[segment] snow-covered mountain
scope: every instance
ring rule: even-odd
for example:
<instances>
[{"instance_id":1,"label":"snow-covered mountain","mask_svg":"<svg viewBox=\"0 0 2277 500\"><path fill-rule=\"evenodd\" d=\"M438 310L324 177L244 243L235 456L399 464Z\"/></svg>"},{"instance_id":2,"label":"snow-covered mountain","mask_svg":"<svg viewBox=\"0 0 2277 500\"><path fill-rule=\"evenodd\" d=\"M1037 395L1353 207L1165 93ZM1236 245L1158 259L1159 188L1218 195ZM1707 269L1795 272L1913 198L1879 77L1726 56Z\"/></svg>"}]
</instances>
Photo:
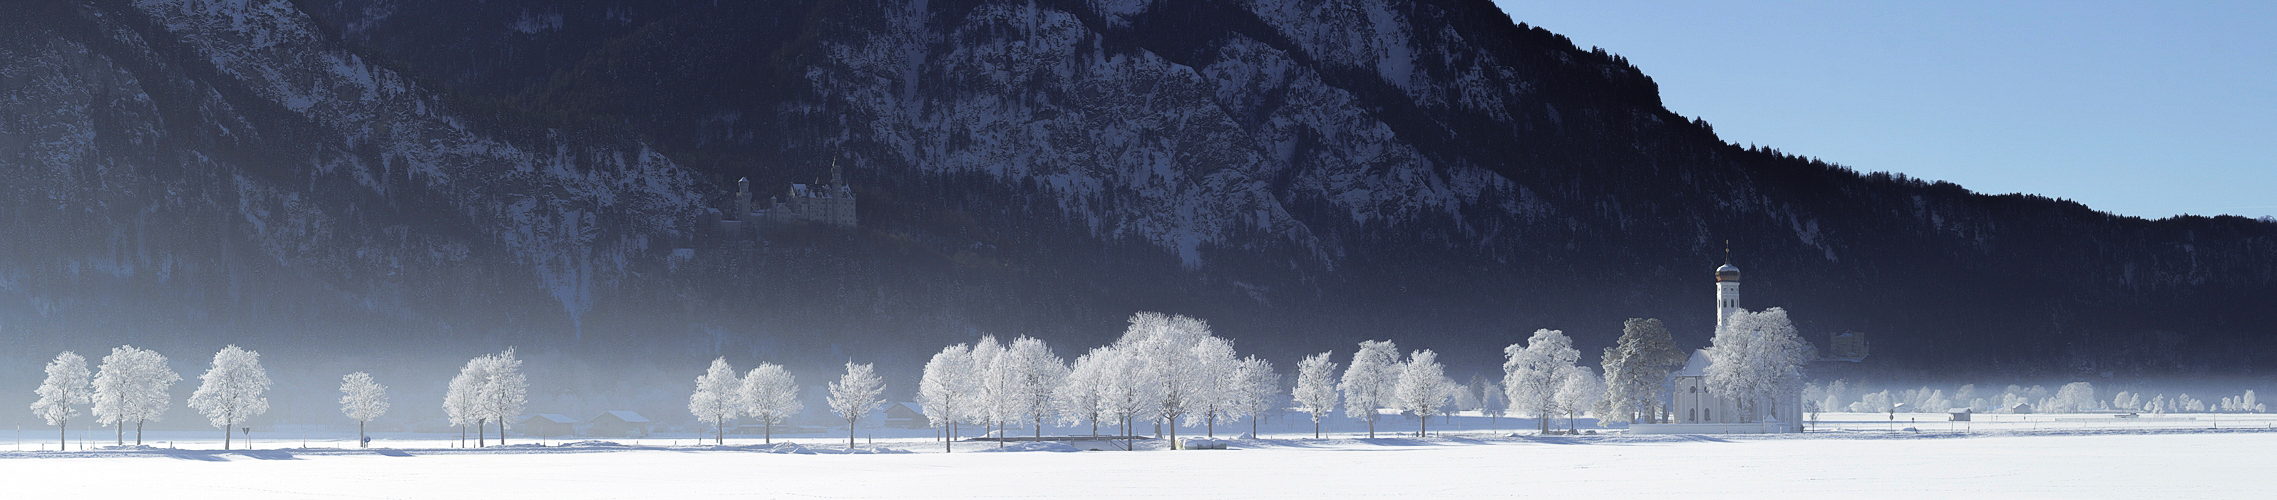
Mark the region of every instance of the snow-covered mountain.
<instances>
[{"instance_id":1,"label":"snow-covered mountain","mask_svg":"<svg viewBox=\"0 0 2277 500\"><path fill-rule=\"evenodd\" d=\"M1381 337L1440 351L1458 373L1495 366L1501 348L1537 328L1564 328L1586 349L1609 344L1624 317L1662 317L1690 344L1708 338L1710 272L1730 246L1747 277L1749 307L1786 306L1815 342L1834 331L1867 331L1886 366L2056 373L2254 371L2270 365L2236 346L2277 347L2277 224L2230 217L2139 221L2035 196L1979 196L1957 186L1875 174L1721 142L1705 122L1667 112L1651 79L1621 58L1516 22L1484 0L1331 0L1296 2L982 1L591 2L351 0L26 2L0 33L0 204L11 229L0 237L0 341L33 354L127 343L185 347L260 342L291 350L489 351L510 343L542 352L708 358L721 352L803 360L873 357L890 375L912 371L938 346L987 334L1042 336L1067 352L1111 339L1133 310L1169 310L1208 318L1245 349L1284 359ZM765 194L825 176L835 161L862 194L861 229L790 228L737 237L711 223L740 177Z\"/></svg>"}]
</instances>

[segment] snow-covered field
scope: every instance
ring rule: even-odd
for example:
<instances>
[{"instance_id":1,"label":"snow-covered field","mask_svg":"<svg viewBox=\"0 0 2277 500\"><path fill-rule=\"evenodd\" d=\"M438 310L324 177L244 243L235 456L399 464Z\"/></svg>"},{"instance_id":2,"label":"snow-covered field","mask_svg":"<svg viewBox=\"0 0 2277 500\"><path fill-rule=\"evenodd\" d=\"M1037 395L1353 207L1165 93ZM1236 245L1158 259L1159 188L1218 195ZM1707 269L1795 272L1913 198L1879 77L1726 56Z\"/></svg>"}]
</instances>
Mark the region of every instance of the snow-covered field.
<instances>
[{"instance_id":1,"label":"snow-covered field","mask_svg":"<svg viewBox=\"0 0 2277 500\"><path fill-rule=\"evenodd\" d=\"M690 438L643 440L641 445L529 446L477 450L436 448L366 450L274 448L299 444L273 441L250 453L189 450L70 452L0 452L0 478L10 499L88 495L159 498L540 498L829 497L833 498L986 497L1592 497L1670 494L1683 498L1867 498L1940 496L1966 498L2274 498L2277 486L2260 473L2277 447L2277 430L2241 424L2252 416L2237 415L2233 428L2000 429L2000 421L1965 434L1920 427L1921 433L1858 429L1783 436L1511 436L1504 432L1458 431L1426 439L1288 436L1236 441L1228 451L1162 451L1142 441L1142 451L972 453L994 445L960 442L957 453L943 454L930 438L880 438L881 455L832 453L844 439L800 438L785 446L690 447ZM2051 423L2068 416L2040 415Z\"/></svg>"}]
</instances>

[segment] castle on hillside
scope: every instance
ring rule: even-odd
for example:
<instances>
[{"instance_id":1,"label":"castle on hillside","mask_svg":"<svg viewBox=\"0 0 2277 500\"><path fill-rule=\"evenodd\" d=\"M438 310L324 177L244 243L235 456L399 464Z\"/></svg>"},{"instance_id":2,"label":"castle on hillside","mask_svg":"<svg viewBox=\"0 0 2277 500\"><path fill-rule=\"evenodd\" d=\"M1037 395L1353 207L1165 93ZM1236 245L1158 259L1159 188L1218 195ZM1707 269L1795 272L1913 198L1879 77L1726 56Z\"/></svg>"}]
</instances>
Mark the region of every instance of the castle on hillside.
<instances>
[{"instance_id":1,"label":"castle on hillside","mask_svg":"<svg viewBox=\"0 0 2277 500\"><path fill-rule=\"evenodd\" d=\"M856 211L857 198L850 186L844 183L840 167L834 162L832 166L830 183L792 184L783 196L770 196L765 206L755 206L749 178L739 179L734 212L730 214L729 220L751 223L777 225L797 222L826 224L838 227L853 228L858 226Z\"/></svg>"}]
</instances>

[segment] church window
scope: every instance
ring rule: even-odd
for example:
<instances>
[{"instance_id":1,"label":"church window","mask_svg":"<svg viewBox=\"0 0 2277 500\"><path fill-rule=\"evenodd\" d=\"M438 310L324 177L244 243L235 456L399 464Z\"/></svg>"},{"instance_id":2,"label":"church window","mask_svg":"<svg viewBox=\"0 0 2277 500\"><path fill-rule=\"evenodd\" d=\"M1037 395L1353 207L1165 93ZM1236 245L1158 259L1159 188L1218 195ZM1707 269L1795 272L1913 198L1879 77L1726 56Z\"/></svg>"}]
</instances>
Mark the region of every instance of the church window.
<instances>
[{"instance_id":1,"label":"church window","mask_svg":"<svg viewBox=\"0 0 2277 500\"><path fill-rule=\"evenodd\" d=\"M1712 409L1702 409L1703 419L1712 420Z\"/></svg>"}]
</instances>

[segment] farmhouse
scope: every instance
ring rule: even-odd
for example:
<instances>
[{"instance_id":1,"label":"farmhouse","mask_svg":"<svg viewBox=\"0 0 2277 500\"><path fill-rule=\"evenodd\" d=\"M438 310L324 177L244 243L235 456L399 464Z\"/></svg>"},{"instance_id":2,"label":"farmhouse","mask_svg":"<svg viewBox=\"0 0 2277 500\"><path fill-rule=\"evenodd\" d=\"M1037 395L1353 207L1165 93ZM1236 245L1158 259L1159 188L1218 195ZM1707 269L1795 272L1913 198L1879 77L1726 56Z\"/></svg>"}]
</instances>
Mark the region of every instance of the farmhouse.
<instances>
[{"instance_id":1,"label":"farmhouse","mask_svg":"<svg viewBox=\"0 0 2277 500\"><path fill-rule=\"evenodd\" d=\"M515 421L515 429L521 432L524 436L545 438L567 436L576 434L575 426L580 423L577 419L562 414L532 414L523 416Z\"/></svg>"},{"instance_id":2,"label":"farmhouse","mask_svg":"<svg viewBox=\"0 0 2277 500\"><path fill-rule=\"evenodd\" d=\"M921 404L913 402L900 402L887 406L884 412L883 426L891 428L919 429L931 427L931 423L925 415Z\"/></svg>"},{"instance_id":3,"label":"farmhouse","mask_svg":"<svg viewBox=\"0 0 2277 500\"><path fill-rule=\"evenodd\" d=\"M601 437L648 437L652 421L632 411L605 411L590 420L589 435Z\"/></svg>"}]
</instances>

